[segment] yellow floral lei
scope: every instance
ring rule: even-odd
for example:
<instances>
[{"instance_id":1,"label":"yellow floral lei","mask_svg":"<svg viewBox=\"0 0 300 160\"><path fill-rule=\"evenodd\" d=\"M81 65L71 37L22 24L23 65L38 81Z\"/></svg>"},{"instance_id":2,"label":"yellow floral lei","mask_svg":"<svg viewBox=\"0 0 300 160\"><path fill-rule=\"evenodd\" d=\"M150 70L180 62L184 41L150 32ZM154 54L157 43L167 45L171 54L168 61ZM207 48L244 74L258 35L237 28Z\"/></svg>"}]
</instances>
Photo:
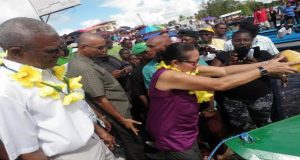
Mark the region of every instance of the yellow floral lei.
<instances>
[{"instance_id":1,"label":"yellow floral lei","mask_svg":"<svg viewBox=\"0 0 300 160\"><path fill-rule=\"evenodd\" d=\"M213 95L213 94L206 91L195 91L191 90L190 92L189 90L189 94L195 94L195 95L197 99L197 103L208 102L210 101L210 99ZM161 61L157 66L156 64L156 69L164 68L167 69L176 71L181 72L182 72L182 71L170 65L166 65L164 61ZM187 74L192 75L194 76L198 74L200 72L197 70L190 72L184 72Z\"/></svg>"},{"instance_id":2,"label":"yellow floral lei","mask_svg":"<svg viewBox=\"0 0 300 160\"><path fill-rule=\"evenodd\" d=\"M42 97L50 97L54 99L60 99L60 93L64 94L64 97L62 101L64 105L68 105L84 99L84 95L78 90L82 88L82 83L79 83L82 77L80 76L73 78L69 78L65 76L66 72L66 70L64 66L55 66L52 70L54 74L57 78L58 79L64 82L65 83L57 84L50 81L44 82L46 81L42 81L42 72L39 70L33 67L26 65L24 65L20 67L19 71L15 71L11 69L7 68L13 72L16 72L11 75L12 79L13 79L20 83L23 87L30 88L36 87L40 88L39 95ZM7 67L3 64L3 60L4 59L0 58L0 66L2 66Z\"/></svg>"}]
</instances>

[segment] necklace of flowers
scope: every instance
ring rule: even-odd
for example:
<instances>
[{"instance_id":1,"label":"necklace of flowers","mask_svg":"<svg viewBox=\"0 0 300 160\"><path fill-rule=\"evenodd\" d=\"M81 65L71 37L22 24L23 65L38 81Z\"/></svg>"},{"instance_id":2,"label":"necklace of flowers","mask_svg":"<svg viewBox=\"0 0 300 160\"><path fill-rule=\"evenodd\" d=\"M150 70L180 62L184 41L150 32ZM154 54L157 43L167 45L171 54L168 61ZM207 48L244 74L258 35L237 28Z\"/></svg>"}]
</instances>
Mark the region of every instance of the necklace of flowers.
<instances>
[{"instance_id":1,"label":"necklace of flowers","mask_svg":"<svg viewBox=\"0 0 300 160\"><path fill-rule=\"evenodd\" d=\"M197 99L197 103L208 102L210 101L212 96L213 96L213 94L206 91L195 91L193 90L189 91L189 94L193 95L194 93ZM170 70L179 71L177 72L182 72L182 71L170 65L166 65L164 61L161 61L157 66L156 64L156 69L164 68ZM186 72L184 73L195 76L199 73L198 69L194 70L196 71Z\"/></svg>"},{"instance_id":2,"label":"necklace of flowers","mask_svg":"<svg viewBox=\"0 0 300 160\"><path fill-rule=\"evenodd\" d=\"M20 83L23 87L30 88L36 87L40 88L39 93L40 97L50 97L54 99L60 99L60 94L61 92L64 96L63 101L63 105L68 105L76 102L81 100L85 97L84 96L80 91L82 87L82 83L79 83L82 77L80 76L73 78L69 78L65 76L66 70L64 66L56 66L51 69L52 73L56 76L57 79L65 83L63 83L57 84L50 81L42 81L42 72L39 70L31 66L25 65L21 66L19 70L19 71L14 70L10 68L9 68L3 64L1 58L0 60L0 66L2 66L11 71L16 73L11 75L11 78L15 80Z\"/></svg>"}]
</instances>

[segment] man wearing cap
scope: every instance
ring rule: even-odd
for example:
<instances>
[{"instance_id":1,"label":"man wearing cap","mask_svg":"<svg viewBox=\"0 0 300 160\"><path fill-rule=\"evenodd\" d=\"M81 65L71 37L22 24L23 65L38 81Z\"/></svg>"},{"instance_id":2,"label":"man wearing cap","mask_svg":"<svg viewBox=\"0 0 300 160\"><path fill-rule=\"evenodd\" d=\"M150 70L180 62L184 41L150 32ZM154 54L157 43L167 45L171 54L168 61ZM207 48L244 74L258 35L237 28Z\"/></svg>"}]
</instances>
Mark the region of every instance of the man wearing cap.
<instances>
[{"instance_id":1,"label":"man wearing cap","mask_svg":"<svg viewBox=\"0 0 300 160\"><path fill-rule=\"evenodd\" d=\"M214 36L214 30L211 28L203 28L199 31L200 39L201 37L201 41L200 45L201 45L199 52L200 50L201 57L204 61L205 60L209 65L211 62L216 56L215 52L218 51L222 51L224 50L224 46L225 42L223 39L219 39L213 38Z\"/></svg>"},{"instance_id":2,"label":"man wearing cap","mask_svg":"<svg viewBox=\"0 0 300 160\"><path fill-rule=\"evenodd\" d=\"M147 49L148 49L145 42L135 44L132 49L132 53L138 57L141 61L141 65L134 69L132 73L130 78L131 82L131 84L134 84L131 89L132 91L131 95L132 101L132 114L133 118L137 120L142 122L142 126L140 126L140 132L144 132L144 127L143 125L145 121L145 119L149 104L149 99L146 87L145 86L142 71L144 67L151 59L147 54Z\"/></svg>"},{"instance_id":3,"label":"man wearing cap","mask_svg":"<svg viewBox=\"0 0 300 160\"><path fill-rule=\"evenodd\" d=\"M200 29L199 34L200 37L202 41L202 44L205 44L211 46L211 47L216 49L217 50L224 50L224 47L225 41L221 39L212 38L214 37L214 33L215 33L213 29L211 28L202 28L204 29Z\"/></svg>"}]
</instances>

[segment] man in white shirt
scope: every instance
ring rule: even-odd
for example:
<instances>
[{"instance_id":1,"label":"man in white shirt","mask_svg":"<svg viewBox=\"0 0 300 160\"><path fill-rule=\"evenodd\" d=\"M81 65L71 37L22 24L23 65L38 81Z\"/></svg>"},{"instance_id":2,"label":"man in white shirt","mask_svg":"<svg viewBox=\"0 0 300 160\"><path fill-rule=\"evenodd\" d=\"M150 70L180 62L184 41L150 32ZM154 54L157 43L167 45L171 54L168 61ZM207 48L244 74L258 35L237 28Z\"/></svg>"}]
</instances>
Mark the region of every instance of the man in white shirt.
<instances>
[{"instance_id":1,"label":"man in white shirt","mask_svg":"<svg viewBox=\"0 0 300 160\"><path fill-rule=\"evenodd\" d=\"M259 26L253 25L253 19L250 19L250 18L241 22L240 26L240 30L249 30L254 38L252 43L252 47L260 47L260 50L264 50L269 52L270 54L275 55L279 53L279 51L271 40L271 39L265 36L258 35L259 31ZM226 43L225 41L224 50L225 51L230 51L234 50L231 39L230 41L229 39Z\"/></svg>"},{"instance_id":2,"label":"man in white shirt","mask_svg":"<svg viewBox=\"0 0 300 160\"><path fill-rule=\"evenodd\" d=\"M110 159L114 159L113 155L104 144L103 142L93 135L95 130L93 120L87 114L86 108L90 108L83 99L65 106L61 100L64 97L63 93L59 95L60 99L55 99L48 97L44 97L40 96L39 87L26 88L19 82L13 79L11 75L18 71L22 66L27 65L32 66L36 72L41 73L43 82L52 82L55 84L62 84L63 82L57 79L51 68L55 66L58 58L64 54L61 48L61 42L58 35L54 29L50 26L37 20L29 18L14 18L5 22L0 25L0 46L8 53L6 58L0 68L0 75L1 79L0 88L0 138L4 145L10 159L20 158L26 160L37 160L58 159L62 160L79 159L91 160Z\"/></svg>"}]
</instances>

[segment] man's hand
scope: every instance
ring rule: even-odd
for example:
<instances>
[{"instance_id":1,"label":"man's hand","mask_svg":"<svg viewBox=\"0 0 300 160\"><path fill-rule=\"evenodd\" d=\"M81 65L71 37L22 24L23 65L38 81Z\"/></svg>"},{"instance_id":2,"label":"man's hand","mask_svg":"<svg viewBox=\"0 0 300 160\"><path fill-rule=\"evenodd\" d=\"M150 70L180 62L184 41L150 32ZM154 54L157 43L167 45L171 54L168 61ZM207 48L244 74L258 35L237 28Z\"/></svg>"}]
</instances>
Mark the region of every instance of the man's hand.
<instances>
[{"instance_id":1,"label":"man's hand","mask_svg":"<svg viewBox=\"0 0 300 160\"><path fill-rule=\"evenodd\" d=\"M21 154L19 158L21 158L21 160L49 160L47 156L43 153L41 149L38 150L30 153L22 154Z\"/></svg>"},{"instance_id":2,"label":"man's hand","mask_svg":"<svg viewBox=\"0 0 300 160\"><path fill-rule=\"evenodd\" d=\"M111 73L113 77L117 79L118 78L119 78L124 75L126 71L124 70L127 68L125 68L121 70L115 70L111 72L113 73Z\"/></svg>"},{"instance_id":3,"label":"man's hand","mask_svg":"<svg viewBox=\"0 0 300 160\"><path fill-rule=\"evenodd\" d=\"M124 119L122 122L122 123L125 127L129 129L136 135L138 135L139 130L136 128L135 128L134 124L139 124L140 125L143 123L130 119Z\"/></svg>"},{"instance_id":4,"label":"man's hand","mask_svg":"<svg viewBox=\"0 0 300 160\"><path fill-rule=\"evenodd\" d=\"M101 134L100 137L108 148L111 150L114 150L114 146L116 145L115 138L107 132L105 132Z\"/></svg>"},{"instance_id":5,"label":"man's hand","mask_svg":"<svg viewBox=\"0 0 300 160\"><path fill-rule=\"evenodd\" d=\"M107 147L111 150L113 150L115 145L116 145L115 138L107 132L102 128L96 124L94 125L95 127L95 132L103 141Z\"/></svg>"},{"instance_id":6,"label":"man's hand","mask_svg":"<svg viewBox=\"0 0 300 160\"><path fill-rule=\"evenodd\" d=\"M103 122L105 126L106 131L110 132L112 127L111 122L109 120L102 116L101 119Z\"/></svg>"}]
</instances>

